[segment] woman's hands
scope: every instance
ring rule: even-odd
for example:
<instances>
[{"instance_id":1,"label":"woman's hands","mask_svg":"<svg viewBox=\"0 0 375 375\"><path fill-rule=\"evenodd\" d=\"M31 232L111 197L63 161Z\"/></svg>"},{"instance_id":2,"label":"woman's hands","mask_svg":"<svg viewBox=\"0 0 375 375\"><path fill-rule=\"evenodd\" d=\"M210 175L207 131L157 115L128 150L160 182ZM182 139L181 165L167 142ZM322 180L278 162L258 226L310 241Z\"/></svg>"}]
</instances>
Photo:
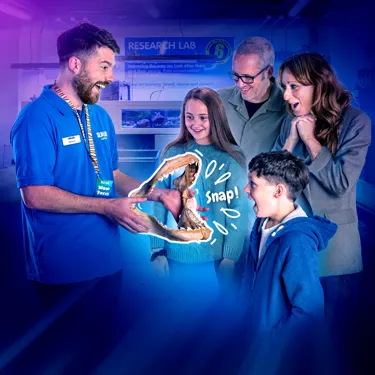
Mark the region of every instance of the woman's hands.
<instances>
[{"instance_id":1,"label":"woman's hands","mask_svg":"<svg viewBox=\"0 0 375 375\"><path fill-rule=\"evenodd\" d=\"M316 117L311 114L307 114L307 115L295 117L291 123L291 127L289 135L286 141L283 149L292 152L300 139L305 145L310 155L311 160L314 160L322 149L321 145L315 136Z\"/></svg>"}]
</instances>

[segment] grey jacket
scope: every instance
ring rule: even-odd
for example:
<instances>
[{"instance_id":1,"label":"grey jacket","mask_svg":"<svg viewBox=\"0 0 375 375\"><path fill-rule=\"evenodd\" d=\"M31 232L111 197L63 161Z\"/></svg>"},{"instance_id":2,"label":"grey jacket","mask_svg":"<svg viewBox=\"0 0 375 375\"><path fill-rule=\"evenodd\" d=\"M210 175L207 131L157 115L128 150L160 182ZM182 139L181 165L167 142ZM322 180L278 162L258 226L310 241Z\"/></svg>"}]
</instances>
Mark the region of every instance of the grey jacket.
<instances>
[{"instance_id":1,"label":"grey jacket","mask_svg":"<svg viewBox=\"0 0 375 375\"><path fill-rule=\"evenodd\" d=\"M338 230L335 235L330 241L326 249L319 253L320 276L328 276L350 274L360 272L363 267L362 262L360 238L358 228L358 219L356 207L356 185L365 162L367 151L371 141L371 120L365 113L356 108L350 106L344 110L339 131L339 137L335 155L332 155L329 149L324 147L312 163L306 147L301 140L296 146L293 153L304 158L310 172L310 182L298 201L307 213L325 217L334 222L338 225ZM281 150L290 131L292 117L290 115L282 126L281 133L275 144L274 150Z\"/></svg>"},{"instance_id":2,"label":"grey jacket","mask_svg":"<svg viewBox=\"0 0 375 375\"><path fill-rule=\"evenodd\" d=\"M237 143L243 151L245 155L247 164L255 156L262 152L267 152L271 150L279 134L281 126L287 115L283 94L282 90L273 77L271 79L272 87L269 100L263 104L253 116L250 120L249 118L245 103L241 96L240 89L236 86L231 87L218 90L224 105L232 133Z\"/></svg>"}]
</instances>

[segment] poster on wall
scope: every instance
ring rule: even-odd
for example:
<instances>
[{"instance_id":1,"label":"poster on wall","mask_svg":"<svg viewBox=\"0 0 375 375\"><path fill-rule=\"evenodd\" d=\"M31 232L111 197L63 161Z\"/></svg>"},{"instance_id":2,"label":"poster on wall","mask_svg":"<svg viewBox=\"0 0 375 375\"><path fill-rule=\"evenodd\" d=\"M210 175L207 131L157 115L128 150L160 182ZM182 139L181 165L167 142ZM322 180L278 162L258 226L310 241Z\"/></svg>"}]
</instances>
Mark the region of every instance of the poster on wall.
<instances>
[{"instance_id":1,"label":"poster on wall","mask_svg":"<svg viewBox=\"0 0 375 375\"><path fill-rule=\"evenodd\" d=\"M227 74L231 67L231 60L234 48L234 37L133 37L125 39L125 55L134 57L133 61L125 61L125 78L131 83L133 100L171 100L182 99L187 91L194 87L207 86L215 89L232 84Z\"/></svg>"},{"instance_id":2,"label":"poster on wall","mask_svg":"<svg viewBox=\"0 0 375 375\"><path fill-rule=\"evenodd\" d=\"M234 37L222 37L218 38L206 37L156 37L138 38L125 38L125 56L141 57L139 61L135 60L134 61L125 63L125 71L129 72L133 71L147 73L175 73L212 74L210 75L227 73L230 68L234 42ZM146 56L150 58L154 56L156 60L150 60L142 61L141 58ZM209 56L209 59L200 59L199 56ZM168 60L163 60L167 56L176 58ZM184 59L184 56L189 56L189 59ZM197 59L193 59L192 56L197 56Z\"/></svg>"}]
</instances>

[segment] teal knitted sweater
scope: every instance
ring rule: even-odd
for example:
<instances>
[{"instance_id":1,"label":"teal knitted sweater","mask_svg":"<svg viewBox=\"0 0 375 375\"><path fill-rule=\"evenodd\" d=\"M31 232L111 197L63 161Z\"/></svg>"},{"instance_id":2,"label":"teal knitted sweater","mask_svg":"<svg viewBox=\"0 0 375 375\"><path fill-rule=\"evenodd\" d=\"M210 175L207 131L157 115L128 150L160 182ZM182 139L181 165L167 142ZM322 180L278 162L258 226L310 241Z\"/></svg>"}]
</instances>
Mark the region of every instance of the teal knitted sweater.
<instances>
[{"instance_id":1,"label":"teal knitted sweater","mask_svg":"<svg viewBox=\"0 0 375 375\"><path fill-rule=\"evenodd\" d=\"M210 208L204 215L209 217L207 223L214 231L211 240L207 242L182 244L178 243L172 243L154 236L150 236L151 245L152 249L162 248L166 250L168 258L177 261L187 263L201 263L226 258L237 261L242 251L247 230L247 225L249 202L243 190L247 183L247 173L233 157L227 153L220 150L215 145L199 145L193 141L183 145L176 145L168 149L161 160L188 152L192 152L198 155L202 161L202 168L199 176L193 188L198 205ZM153 202L153 215L161 222L171 228L177 228L176 221L160 202ZM180 169L178 173L172 174L162 181L158 182L156 186L162 188L175 188L172 181L183 173ZM228 172L232 175L222 183L216 181ZM226 214L221 210L231 209Z\"/></svg>"}]
</instances>

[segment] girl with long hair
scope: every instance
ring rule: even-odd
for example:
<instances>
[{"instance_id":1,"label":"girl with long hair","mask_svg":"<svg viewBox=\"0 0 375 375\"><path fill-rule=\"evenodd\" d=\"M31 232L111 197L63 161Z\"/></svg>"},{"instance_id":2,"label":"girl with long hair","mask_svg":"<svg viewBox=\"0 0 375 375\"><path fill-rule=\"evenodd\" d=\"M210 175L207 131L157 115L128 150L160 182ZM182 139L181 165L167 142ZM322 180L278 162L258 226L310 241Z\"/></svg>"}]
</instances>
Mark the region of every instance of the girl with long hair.
<instances>
[{"instance_id":1,"label":"girl with long hair","mask_svg":"<svg viewBox=\"0 0 375 375\"><path fill-rule=\"evenodd\" d=\"M248 203L243 190L247 180L247 175L244 155L236 143L230 130L224 107L218 94L210 88L203 87L190 90L183 101L180 133L176 140L167 145L163 151L161 162L165 159L188 152L196 153L202 159L202 167L201 172L194 186L196 199L198 205L209 208L207 224L214 230L211 240L207 242L182 244L169 242L157 237L151 237L151 246L153 254L153 266L159 274L165 275L170 272L179 275L193 287L193 280L196 279L195 287L204 288L206 271L215 268L219 283L225 290L234 284L234 265L239 258L243 248L247 226ZM162 205L153 204L153 213L159 221L170 226L171 221L168 212ZM235 199L228 200L210 199L221 192L234 192ZM173 181L177 176L170 175L167 179L159 182L157 187L174 188ZM214 184L217 180L227 172L231 175L225 182ZM223 209L235 209L240 215L235 214L225 215ZM206 169L211 162L210 176L206 178Z\"/></svg>"}]
</instances>

